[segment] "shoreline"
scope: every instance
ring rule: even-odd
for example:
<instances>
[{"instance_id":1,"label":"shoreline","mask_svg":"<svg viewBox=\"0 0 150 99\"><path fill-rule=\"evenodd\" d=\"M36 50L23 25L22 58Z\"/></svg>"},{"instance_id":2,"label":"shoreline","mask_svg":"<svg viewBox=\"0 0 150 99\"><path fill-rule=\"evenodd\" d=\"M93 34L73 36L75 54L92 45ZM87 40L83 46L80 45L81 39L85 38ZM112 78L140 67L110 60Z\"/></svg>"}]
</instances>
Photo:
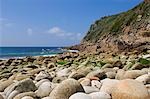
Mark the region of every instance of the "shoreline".
<instances>
[{"instance_id":1,"label":"shoreline","mask_svg":"<svg viewBox=\"0 0 150 99\"><path fill-rule=\"evenodd\" d=\"M148 99L150 92L150 53L145 55L144 53L139 55L135 54L130 54L127 56L123 55L111 56L108 57L106 53L102 53L98 55L88 55L84 53L78 52L68 52L60 54L47 56L26 57L22 59L17 59L13 60L11 59L0 61L0 85L1 83L0 92L0 97L7 99L12 96L15 91L17 93L13 97L13 99L21 99L23 97L29 96L33 99L42 99L46 98L51 99L61 99L64 97L63 99L69 99L75 95L79 97L76 99L80 99L80 94L90 98L92 93L94 96L105 97L105 99L117 99L112 97L118 97L119 94L122 98L125 94L126 95L131 98L136 96L133 94L139 94L134 99L138 99L139 95L144 99ZM143 93L139 92L139 87ZM70 89L70 92L65 91ZM8 89L9 93L5 91ZM125 87L119 86L120 84ZM117 93L117 96L113 95ZM112 91L112 89L115 90L116 91ZM128 84L127 86L126 88L126 84ZM118 90L114 89L118 88ZM78 89L75 91L73 90ZM21 95L21 98L17 98L20 97ZM133 95L131 93L132 91ZM123 95L122 94L123 91Z\"/></svg>"}]
</instances>

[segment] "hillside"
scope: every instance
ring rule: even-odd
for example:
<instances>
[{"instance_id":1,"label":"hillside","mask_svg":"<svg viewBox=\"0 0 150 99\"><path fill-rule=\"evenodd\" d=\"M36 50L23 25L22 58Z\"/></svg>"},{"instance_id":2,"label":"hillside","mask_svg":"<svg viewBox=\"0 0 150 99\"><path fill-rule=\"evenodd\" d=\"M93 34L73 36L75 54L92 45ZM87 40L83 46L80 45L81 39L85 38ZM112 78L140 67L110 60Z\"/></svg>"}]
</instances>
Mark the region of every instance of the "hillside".
<instances>
[{"instance_id":1,"label":"hillside","mask_svg":"<svg viewBox=\"0 0 150 99\"><path fill-rule=\"evenodd\" d=\"M82 44L77 45L72 48L77 49L78 49L82 51L94 51L94 52L99 50L100 51L105 51L116 52L127 51L140 50L150 49L150 0L145 0L145 1L141 3L135 7L131 9L126 12L123 12L115 15L102 17L99 21L98 19L94 24L92 24L87 34L83 39L81 43Z\"/></svg>"}]
</instances>

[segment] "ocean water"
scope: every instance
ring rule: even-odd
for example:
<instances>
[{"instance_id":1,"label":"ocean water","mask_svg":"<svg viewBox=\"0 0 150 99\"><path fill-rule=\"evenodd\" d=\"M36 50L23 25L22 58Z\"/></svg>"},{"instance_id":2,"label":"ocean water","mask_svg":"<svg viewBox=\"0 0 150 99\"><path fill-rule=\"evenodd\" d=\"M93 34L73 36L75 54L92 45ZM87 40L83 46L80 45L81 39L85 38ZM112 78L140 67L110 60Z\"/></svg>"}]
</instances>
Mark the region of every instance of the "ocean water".
<instances>
[{"instance_id":1,"label":"ocean water","mask_svg":"<svg viewBox=\"0 0 150 99\"><path fill-rule=\"evenodd\" d=\"M40 56L53 55L57 54L62 53L64 52L61 47L0 47L0 59L16 58L20 58L30 56Z\"/></svg>"}]
</instances>

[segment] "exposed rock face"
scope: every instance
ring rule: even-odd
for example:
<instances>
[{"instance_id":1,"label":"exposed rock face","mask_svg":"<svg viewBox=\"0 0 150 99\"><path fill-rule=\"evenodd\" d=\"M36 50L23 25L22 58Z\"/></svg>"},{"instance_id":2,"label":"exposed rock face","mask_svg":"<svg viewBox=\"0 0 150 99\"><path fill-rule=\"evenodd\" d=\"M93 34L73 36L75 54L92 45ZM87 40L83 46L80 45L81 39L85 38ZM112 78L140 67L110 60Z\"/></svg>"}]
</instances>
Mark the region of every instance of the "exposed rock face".
<instances>
[{"instance_id":1,"label":"exposed rock face","mask_svg":"<svg viewBox=\"0 0 150 99\"><path fill-rule=\"evenodd\" d=\"M149 42L150 36L150 12L150 0L144 0L146 1L139 4L139 5L130 10L129 11L114 15L110 16L103 17L99 20L98 20L93 24L91 26L87 34L79 45L73 46L72 49L79 49L80 51L89 52L94 52L92 53L99 52L104 52L102 51L110 52L114 52L131 51L136 50L141 51L145 49L150 49L150 40Z\"/></svg>"}]
</instances>

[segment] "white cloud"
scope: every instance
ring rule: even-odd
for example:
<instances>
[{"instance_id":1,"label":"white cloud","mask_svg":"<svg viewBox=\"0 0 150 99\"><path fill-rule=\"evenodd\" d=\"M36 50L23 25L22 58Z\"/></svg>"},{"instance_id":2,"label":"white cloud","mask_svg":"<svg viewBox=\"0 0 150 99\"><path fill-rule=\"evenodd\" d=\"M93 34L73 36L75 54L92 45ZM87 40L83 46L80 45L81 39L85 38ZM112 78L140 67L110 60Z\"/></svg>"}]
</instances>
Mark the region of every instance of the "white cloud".
<instances>
[{"instance_id":1,"label":"white cloud","mask_svg":"<svg viewBox=\"0 0 150 99\"><path fill-rule=\"evenodd\" d=\"M81 33L77 33L69 32L65 30L60 28L61 27L53 27L51 28L46 32L54 36L63 37L64 37L64 39L78 40L82 38L82 34Z\"/></svg>"},{"instance_id":2,"label":"white cloud","mask_svg":"<svg viewBox=\"0 0 150 99\"><path fill-rule=\"evenodd\" d=\"M30 37L33 33L33 30L30 28L27 29L27 33Z\"/></svg>"}]
</instances>

